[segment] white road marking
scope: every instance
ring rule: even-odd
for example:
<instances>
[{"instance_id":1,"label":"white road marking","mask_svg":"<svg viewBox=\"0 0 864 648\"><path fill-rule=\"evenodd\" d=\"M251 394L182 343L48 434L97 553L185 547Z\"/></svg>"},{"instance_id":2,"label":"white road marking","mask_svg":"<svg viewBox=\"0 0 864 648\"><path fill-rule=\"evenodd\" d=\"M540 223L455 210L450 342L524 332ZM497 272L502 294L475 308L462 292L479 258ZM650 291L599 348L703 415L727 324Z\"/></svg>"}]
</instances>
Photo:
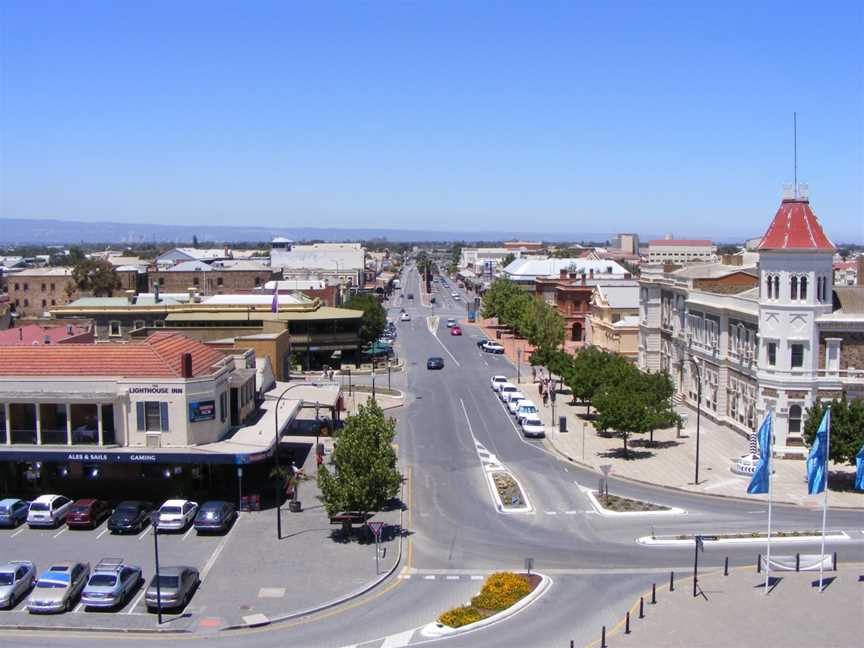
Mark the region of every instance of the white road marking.
<instances>
[{"instance_id":1,"label":"white road marking","mask_svg":"<svg viewBox=\"0 0 864 648\"><path fill-rule=\"evenodd\" d=\"M82 602L78 604L79 605L75 608L74 612L80 612L84 607L84 603Z\"/></svg>"},{"instance_id":2,"label":"white road marking","mask_svg":"<svg viewBox=\"0 0 864 648\"><path fill-rule=\"evenodd\" d=\"M22 524L18 530L13 533L10 537L13 538L15 537L24 531L27 526L26 524Z\"/></svg>"},{"instance_id":3,"label":"white road marking","mask_svg":"<svg viewBox=\"0 0 864 648\"><path fill-rule=\"evenodd\" d=\"M68 530L68 529L69 528L64 526L60 531L53 536L55 539L61 535Z\"/></svg>"},{"instance_id":4,"label":"white road marking","mask_svg":"<svg viewBox=\"0 0 864 648\"><path fill-rule=\"evenodd\" d=\"M449 575L445 577L445 580L459 580L460 577L457 575Z\"/></svg>"},{"instance_id":5,"label":"white road marking","mask_svg":"<svg viewBox=\"0 0 864 648\"><path fill-rule=\"evenodd\" d=\"M108 529L107 527L104 529L98 534L96 539L98 539L105 535L108 531Z\"/></svg>"},{"instance_id":6,"label":"white road marking","mask_svg":"<svg viewBox=\"0 0 864 648\"><path fill-rule=\"evenodd\" d=\"M579 513L579 511L573 510L567 510L569 511L565 511L565 515L575 515Z\"/></svg>"},{"instance_id":7,"label":"white road marking","mask_svg":"<svg viewBox=\"0 0 864 648\"><path fill-rule=\"evenodd\" d=\"M140 541L141 540L153 529L152 525L150 525L139 535L137 539Z\"/></svg>"},{"instance_id":8,"label":"white road marking","mask_svg":"<svg viewBox=\"0 0 864 648\"><path fill-rule=\"evenodd\" d=\"M397 577L402 580L407 580L411 579L411 574L401 574Z\"/></svg>"},{"instance_id":9,"label":"white road marking","mask_svg":"<svg viewBox=\"0 0 864 648\"><path fill-rule=\"evenodd\" d=\"M762 510L748 511L748 514L758 514L765 513L767 509L766 510Z\"/></svg>"},{"instance_id":10,"label":"white road marking","mask_svg":"<svg viewBox=\"0 0 864 648\"><path fill-rule=\"evenodd\" d=\"M142 578L141 590L139 594L130 608L124 613L128 615L132 614L135 609L138 605L143 597L145 596L147 588L147 583Z\"/></svg>"},{"instance_id":11,"label":"white road marking","mask_svg":"<svg viewBox=\"0 0 864 648\"><path fill-rule=\"evenodd\" d=\"M427 575L422 578L425 580L435 580L437 576L433 575Z\"/></svg>"},{"instance_id":12,"label":"white road marking","mask_svg":"<svg viewBox=\"0 0 864 648\"><path fill-rule=\"evenodd\" d=\"M241 512L238 516L230 530L226 533L201 571L200 576L201 582L205 581L216 560L226 545L234 529L242 520L243 515Z\"/></svg>"},{"instance_id":13,"label":"white road marking","mask_svg":"<svg viewBox=\"0 0 864 648\"><path fill-rule=\"evenodd\" d=\"M185 541L191 533L193 531L194 527L191 523L189 528L184 535L181 541Z\"/></svg>"},{"instance_id":14,"label":"white road marking","mask_svg":"<svg viewBox=\"0 0 864 648\"><path fill-rule=\"evenodd\" d=\"M388 636L381 645L380 648L397 648L407 646L411 639L416 629L412 629L400 633Z\"/></svg>"},{"instance_id":15,"label":"white road marking","mask_svg":"<svg viewBox=\"0 0 864 648\"><path fill-rule=\"evenodd\" d=\"M474 581L478 581L483 580L483 576L481 575L471 575L470 578L470 580Z\"/></svg>"},{"instance_id":16,"label":"white road marking","mask_svg":"<svg viewBox=\"0 0 864 648\"><path fill-rule=\"evenodd\" d=\"M444 344L438 336L437 333L433 333L433 336L438 342L449 356L453 359L457 366L462 367L458 361Z\"/></svg>"},{"instance_id":17,"label":"white road marking","mask_svg":"<svg viewBox=\"0 0 864 648\"><path fill-rule=\"evenodd\" d=\"M557 511L546 511L545 514L548 515L557 515Z\"/></svg>"}]
</instances>

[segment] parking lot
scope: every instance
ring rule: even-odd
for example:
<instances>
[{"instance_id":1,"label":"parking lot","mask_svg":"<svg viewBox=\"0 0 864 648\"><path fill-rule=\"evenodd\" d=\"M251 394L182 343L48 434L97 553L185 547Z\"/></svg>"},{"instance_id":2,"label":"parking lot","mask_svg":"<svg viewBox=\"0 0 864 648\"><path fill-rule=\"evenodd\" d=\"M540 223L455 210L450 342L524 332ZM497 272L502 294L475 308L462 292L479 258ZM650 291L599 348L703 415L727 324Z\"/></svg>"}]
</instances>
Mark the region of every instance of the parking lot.
<instances>
[{"instance_id":1,"label":"parking lot","mask_svg":"<svg viewBox=\"0 0 864 648\"><path fill-rule=\"evenodd\" d=\"M95 530L70 530L65 525L51 529L31 529L25 524L13 529L0 529L0 560L30 560L36 562L37 575L48 568L52 562L64 560L89 562L92 569L101 559L108 557L122 557L127 563L142 567L144 581L124 606L112 611L89 611L79 601L72 612L55 615L35 615L27 612L25 599L9 610L0 610L0 626L111 627L152 628L156 623L156 615L148 612L143 598L146 586L155 571L154 539L152 526L148 526L143 532L130 535L115 535L108 531L106 522L102 522ZM167 627L188 628L204 608L209 573L231 537L244 522L244 512L226 535L199 535L192 527L181 533L160 532L158 537L160 566L188 565L199 569L202 582L187 609L163 613L163 624Z\"/></svg>"}]
</instances>

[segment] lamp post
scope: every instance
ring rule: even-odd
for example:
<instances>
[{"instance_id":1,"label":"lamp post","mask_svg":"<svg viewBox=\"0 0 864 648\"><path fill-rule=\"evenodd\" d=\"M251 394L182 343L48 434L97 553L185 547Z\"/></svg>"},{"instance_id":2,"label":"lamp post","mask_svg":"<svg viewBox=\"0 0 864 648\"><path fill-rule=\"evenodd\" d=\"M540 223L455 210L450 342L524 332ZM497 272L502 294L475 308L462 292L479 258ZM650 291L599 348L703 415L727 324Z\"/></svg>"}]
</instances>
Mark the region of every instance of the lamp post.
<instances>
[{"instance_id":1,"label":"lamp post","mask_svg":"<svg viewBox=\"0 0 864 648\"><path fill-rule=\"evenodd\" d=\"M374 402L376 400L375 383L375 360L373 355L372 370L371 368L372 386L372 398Z\"/></svg>"},{"instance_id":2,"label":"lamp post","mask_svg":"<svg viewBox=\"0 0 864 648\"><path fill-rule=\"evenodd\" d=\"M695 469L694 485L698 485L699 481L699 468L700 446L700 430L701 408L702 387L700 359L692 357L689 358L695 369L697 384L697 408L696 431L696 446Z\"/></svg>"},{"instance_id":3,"label":"lamp post","mask_svg":"<svg viewBox=\"0 0 864 648\"><path fill-rule=\"evenodd\" d=\"M521 364L522 350L520 347L517 351L517 384L521 383Z\"/></svg>"},{"instance_id":4,"label":"lamp post","mask_svg":"<svg viewBox=\"0 0 864 648\"><path fill-rule=\"evenodd\" d=\"M286 394L294 388L308 384L306 383L299 383L290 385L283 390L277 399L274 411L274 457L276 477L275 483L275 487L277 518L277 540L281 540L281 487L279 477L281 474L281 470L279 454L280 444L280 430L278 422L278 411L281 401Z\"/></svg>"},{"instance_id":5,"label":"lamp post","mask_svg":"<svg viewBox=\"0 0 864 648\"><path fill-rule=\"evenodd\" d=\"M159 515L158 510L151 513L151 525L153 529L154 543L155 569L155 575L157 599L157 620L158 626L162 624L161 588L160 579L158 540L158 519Z\"/></svg>"}]
</instances>

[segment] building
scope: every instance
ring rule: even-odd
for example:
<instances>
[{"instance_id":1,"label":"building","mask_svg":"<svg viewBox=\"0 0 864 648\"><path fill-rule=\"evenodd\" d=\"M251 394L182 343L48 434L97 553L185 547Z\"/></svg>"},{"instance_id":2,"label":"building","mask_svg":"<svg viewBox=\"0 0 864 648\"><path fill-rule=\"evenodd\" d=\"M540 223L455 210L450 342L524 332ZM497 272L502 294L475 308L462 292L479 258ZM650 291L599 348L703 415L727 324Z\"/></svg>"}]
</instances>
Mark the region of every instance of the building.
<instances>
[{"instance_id":1,"label":"building","mask_svg":"<svg viewBox=\"0 0 864 648\"><path fill-rule=\"evenodd\" d=\"M701 377L703 414L747 435L754 432L758 421L769 408L774 412L775 453L782 456L804 457L806 453L801 432L806 411L817 399L864 396L864 289L860 287L832 287L832 257L835 250L811 208L808 198L787 188L779 208L759 245L759 268L710 264L667 270L658 265L644 268L640 281L640 322L639 367L649 371L666 370L672 378L679 398L694 407Z\"/></svg>"},{"instance_id":2,"label":"building","mask_svg":"<svg viewBox=\"0 0 864 648\"><path fill-rule=\"evenodd\" d=\"M708 262L716 260L716 246L709 240L677 240L669 239L650 240L648 248L648 263L662 263L682 265L697 262Z\"/></svg>"},{"instance_id":3,"label":"building","mask_svg":"<svg viewBox=\"0 0 864 648\"><path fill-rule=\"evenodd\" d=\"M276 238L271 243L271 267L275 270L281 270L283 279L330 278L354 288L365 286L366 281L366 252L360 243L321 243L306 245L296 245L290 239Z\"/></svg>"},{"instance_id":4,"label":"building","mask_svg":"<svg viewBox=\"0 0 864 648\"><path fill-rule=\"evenodd\" d=\"M347 286L324 279L288 279L286 280L272 280L265 283L263 287L255 291L265 294L272 294L276 289L281 294L301 293L312 299L318 299L323 306L336 307L341 306L347 298L346 290Z\"/></svg>"},{"instance_id":5,"label":"building","mask_svg":"<svg viewBox=\"0 0 864 648\"><path fill-rule=\"evenodd\" d=\"M535 280L539 278L559 279L563 270L568 276L585 275L598 279L630 279L630 273L614 260L585 259L581 258L540 258L526 257L515 260L502 271L504 276L527 290L535 291Z\"/></svg>"},{"instance_id":6,"label":"building","mask_svg":"<svg viewBox=\"0 0 864 648\"><path fill-rule=\"evenodd\" d=\"M838 262L833 264L833 283L836 285L850 286L855 285L864 285L864 254L860 254L857 258L851 260Z\"/></svg>"},{"instance_id":7,"label":"building","mask_svg":"<svg viewBox=\"0 0 864 648\"><path fill-rule=\"evenodd\" d=\"M602 350L620 355L635 363L638 357L639 337L639 287L637 281L627 281L616 284L602 283L596 286L591 299L589 315L586 320L586 342Z\"/></svg>"},{"instance_id":8,"label":"building","mask_svg":"<svg viewBox=\"0 0 864 648\"><path fill-rule=\"evenodd\" d=\"M468 270L477 276L493 276L506 258L513 256L520 258L522 250L516 248L502 247L488 248L476 248L462 247L457 270L462 271Z\"/></svg>"},{"instance_id":9,"label":"building","mask_svg":"<svg viewBox=\"0 0 864 648\"><path fill-rule=\"evenodd\" d=\"M266 284L274 275L270 268L251 261L215 261L211 264L200 261L184 261L172 266L165 266L161 269L151 269L148 273L149 292L158 290L164 293L180 293L194 288L203 295L229 294L240 292L249 292Z\"/></svg>"},{"instance_id":10,"label":"building","mask_svg":"<svg viewBox=\"0 0 864 648\"><path fill-rule=\"evenodd\" d=\"M639 237L637 234L629 233L621 233L615 235L611 241L612 247L625 253L631 255L639 256Z\"/></svg>"},{"instance_id":11,"label":"building","mask_svg":"<svg viewBox=\"0 0 864 648\"><path fill-rule=\"evenodd\" d=\"M24 324L10 329L0 330L0 346L35 346L53 344L69 344L92 343L95 339L92 328L79 326L72 324L57 326L45 326L37 324Z\"/></svg>"},{"instance_id":12,"label":"building","mask_svg":"<svg viewBox=\"0 0 864 648\"><path fill-rule=\"evenodd\" d=\"M211 263L218 260L232 259L232 252L227 244L222 248L201 248L187 247L173 248L159 255L154 261L154 265L160 268L170 267L180 263L194 261L198 261L206 263Z\"/></svg>"},{"instance_id":13,"label":"building","mask_svg":"<svg viewBox=\"0 0 864 648\"><path fill-rule=\"evenodd\" d=\"M77 298L79 293L72 276L72 269L67 267L47 267L39 268L25 269L10 275L6 279L6 283L10 304L14 307L14 311L18 317L43 317L51 308L64 305Z\"/></svg>"}]
</instances>

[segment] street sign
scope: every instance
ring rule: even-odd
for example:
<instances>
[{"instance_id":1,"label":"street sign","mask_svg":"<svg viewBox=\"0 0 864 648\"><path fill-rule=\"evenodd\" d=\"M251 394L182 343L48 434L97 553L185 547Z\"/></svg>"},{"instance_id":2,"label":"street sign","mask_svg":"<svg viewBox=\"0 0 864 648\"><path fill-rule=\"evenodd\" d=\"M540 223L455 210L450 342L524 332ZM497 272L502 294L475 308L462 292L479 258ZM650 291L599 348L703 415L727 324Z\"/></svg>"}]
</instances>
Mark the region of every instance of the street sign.
<instances>
[{"instance_id":1,"label":"street sign","mask_svg":"<svg viewBox=\"0 0 864 648\"><path fill-rule=\"evenodd\" d=\"M385 523L381 521L368 521L367 526L372 532L377 542L380 538Z\"/></svg>"},{"instance_id":2,"label":"street sign","mask_svg":"<svg viewBox=\"0 0 864 648\"><path fill-rule=\"evenodd\" d=\"M530 575L533 568L534 563L534 559L532 558L525 558L524 563L525 568L528 574Z\"/></svg>"},{"instance_id":3,"label":"street sign","mask_svg":"<svg viewBox=\"0 0 864 648\"><path fill-rule=\"evenodd\" d=\"M608 477L609 473L611 472L612 466L611 464L604 464L599 466L600 469L604 477Z\"/></svg>"}]
</instances>

